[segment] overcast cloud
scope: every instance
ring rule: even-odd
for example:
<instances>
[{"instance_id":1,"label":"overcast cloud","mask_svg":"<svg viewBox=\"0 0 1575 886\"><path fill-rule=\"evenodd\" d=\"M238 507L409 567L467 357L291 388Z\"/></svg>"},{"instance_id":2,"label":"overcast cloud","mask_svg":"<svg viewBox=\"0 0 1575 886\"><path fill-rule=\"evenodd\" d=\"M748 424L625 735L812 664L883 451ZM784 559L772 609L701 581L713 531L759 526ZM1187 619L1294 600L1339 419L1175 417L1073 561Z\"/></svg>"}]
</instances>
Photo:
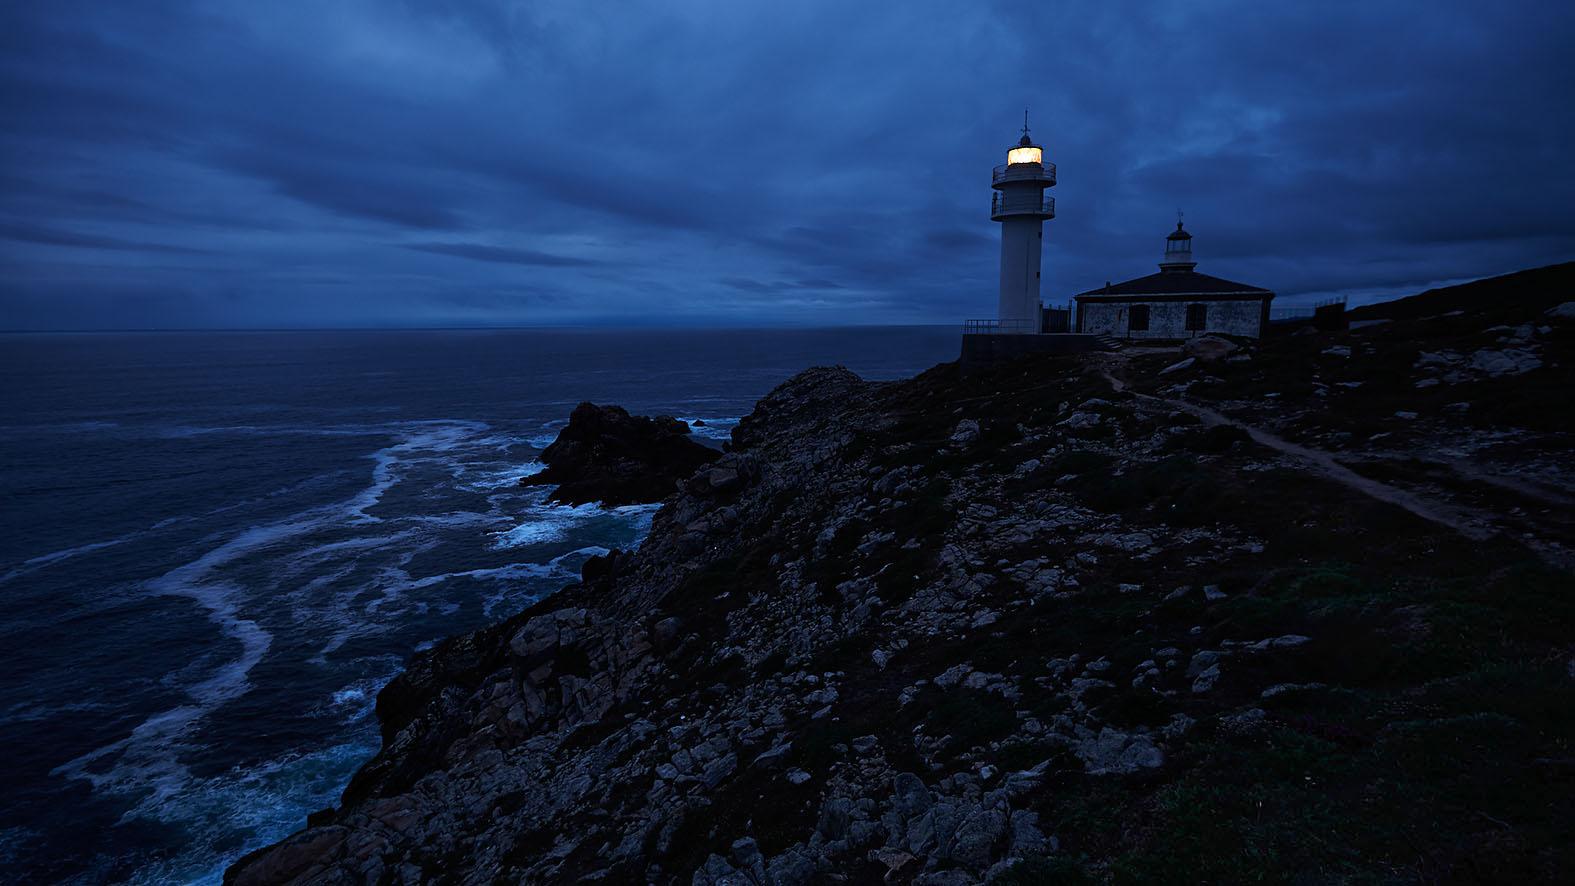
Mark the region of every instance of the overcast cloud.
<instances>
[{"instance_id":1,"label":"overcast cloud","mask_svg":"<svg viewBox=\"0 0 1575 886\"><path fill-rule=\"evenodd\" d=\"M1016 138L1023 108L1059 172L1058 217L1046 225L1044 301L1152 271L1177 208L1184 208L1203 272L1269 287L1288 304L1343 292L1359 300L1575 258L1575 5L1554 3L970 2L665 2L648 4L413 0L103 0L6 3L0 13L4 114L0 139L0 328L59 328L707 323L732 325L950 322L993 312L998 233L988 214L989 172Z\"/></svg>"}]
</instances>

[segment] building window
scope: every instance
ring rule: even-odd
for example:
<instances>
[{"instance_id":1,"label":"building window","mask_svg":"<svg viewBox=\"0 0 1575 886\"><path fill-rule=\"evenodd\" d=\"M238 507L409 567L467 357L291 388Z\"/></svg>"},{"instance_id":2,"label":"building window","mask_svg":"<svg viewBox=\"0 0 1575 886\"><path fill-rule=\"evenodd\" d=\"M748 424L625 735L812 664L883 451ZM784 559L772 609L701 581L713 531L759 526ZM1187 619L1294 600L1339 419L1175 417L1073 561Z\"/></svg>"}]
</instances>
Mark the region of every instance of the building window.
<instances>
[{"instance_id":1,"label":"building window","mask_svg":"<svg viewBox=\"0 0 1575 886\"><path fill-rule=\"evenodd\" d=\"M1201 331L1207 328L1207 304L1189 304L1186 313L1186 329L1190 331Z\"/></svg>"},{"instance_id":2,"label":"building window","mask_svg":"<svg viewBox=\"0 0 1575 886\"><path fill-rule=\"evenodd\" d=\"M1147 331L1149 327L1149 316L1150 310L1148 305L1132 305L1130 310L1128 327L1129 331Z\"/></svg>"}]
</instances>

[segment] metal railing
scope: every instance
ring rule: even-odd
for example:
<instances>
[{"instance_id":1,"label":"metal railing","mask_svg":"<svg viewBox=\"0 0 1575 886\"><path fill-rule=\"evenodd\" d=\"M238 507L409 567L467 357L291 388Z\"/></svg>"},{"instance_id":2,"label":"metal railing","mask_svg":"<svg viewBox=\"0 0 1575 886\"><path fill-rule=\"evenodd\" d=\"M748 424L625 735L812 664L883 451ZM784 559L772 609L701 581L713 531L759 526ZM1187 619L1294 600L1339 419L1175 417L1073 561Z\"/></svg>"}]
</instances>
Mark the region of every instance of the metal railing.
<instances>
[{"instance_id":1,"label":"metal railing","mask_svg":"<svg viewBox=\"0 0 1575 886\"><path fill-rule=\"evenodd\" d=\"M1056 167L1054 163L1045 162L1038 164L1031 163L1019 164L1005 164L995 167L992 174L992 184L1015 180L1032 181L1046 181L1051 185L1056 184Z\"/></svg>"},{"instance_id":2,"label":"metal railing","mask_svg":"<svg viewBox=\"0 0 1575 886\"><path fill-rule=\"evenodd\" d=\"M1034 320L968 320L964 321L962 330L964 335L1013 334L1030 334L1039 332L1039 324Z\"/></svg>"},{"instance_id":3,"label":"metal railing","mask_svg":"<svg viewBox=\"0 0 1575 886\"><path fill-rule=\"evenodd\" d=\"M1270 308L1270 318L1271 322L1275 321L1299 319L1305 318L1309 319L1314 316L1314 308L1310 306L1294 307Z\"/></svg>"},{"instance_id":4,"label":"metal railing","mask_svg":"<svg viewBox=\"0 0 1575 886\"><path fill-rule=\"evenodd\" d=\"M1038 201L1021 204L1014 201L1010 203L1002 199L1003 195L995 192L992 196L991 219L998 219L1002 217L1018 215L1040 215L1052 219L1055 215L1055 198L1046 196Z\"/></svg>"},{"instance_id":5,"label":"metal railing","mask_svg":"<svg viewBox=\"0 0 1575 886\"><path fill-rule=\"evenodd\" d=\"M1310 305L1274 307L1270 309L1270 322L1300 319L1310 319L1330 309L1338 307L1343 311L1347 301L1345 295L1333 298L1320 300Z\"/></svg>"}]
</instances>

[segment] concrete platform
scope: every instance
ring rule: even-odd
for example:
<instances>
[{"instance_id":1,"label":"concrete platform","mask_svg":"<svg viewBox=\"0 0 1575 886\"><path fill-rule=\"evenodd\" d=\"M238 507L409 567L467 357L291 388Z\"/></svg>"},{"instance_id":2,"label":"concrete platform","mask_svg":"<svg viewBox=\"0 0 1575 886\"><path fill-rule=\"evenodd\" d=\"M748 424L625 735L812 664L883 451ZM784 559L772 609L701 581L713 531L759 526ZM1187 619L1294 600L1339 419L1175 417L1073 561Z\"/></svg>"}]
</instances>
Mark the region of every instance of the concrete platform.
<instances>
[{"instance_id":1,"label":"concrete platform","mask_svg":"<svg viewBox=\"0 0 1575 886\"><path fill-rule=\"evenodd\" d=\"M1071 354L1114 349L1106 337L1090 334L1066 333L1042 334L968 334L962 336L962 348L959 362L965 372L997 365L1027 356L1041 354Z\"/></svg>"}]
</instances>

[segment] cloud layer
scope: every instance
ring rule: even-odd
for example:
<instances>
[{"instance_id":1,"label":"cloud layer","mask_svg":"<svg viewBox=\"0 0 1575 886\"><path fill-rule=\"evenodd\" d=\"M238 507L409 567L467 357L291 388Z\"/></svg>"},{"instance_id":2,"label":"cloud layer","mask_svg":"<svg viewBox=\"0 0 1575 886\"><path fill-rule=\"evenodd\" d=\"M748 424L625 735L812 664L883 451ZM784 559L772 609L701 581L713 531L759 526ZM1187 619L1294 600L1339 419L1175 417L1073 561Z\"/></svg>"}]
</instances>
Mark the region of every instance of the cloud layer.
<instances>
[{"instance_id":1,"label":"cloud layer","mask_svg":"<svg viewBox=\"0 0 1575 886\"><path fill-rule=\"evenodd\" d=\"M55 0L0 9L0 72L7 108L0 136L0 328L702 323L724 325L949 322L993 311L998 232L988 218L988 173L1014 139L1023 107L1060 173L1056 218L1046 226L1045 301L1151 271L1177 207L1185 209L1203 271L1271 287L1290 302L1344 292L1360 299L1575 257L1575 68L1565 55L1575 36L1575 8L1557 4L1000 3L676 2L639 5L483 0L300 0L119 3Z\"/></svg>"}]
</instances>

